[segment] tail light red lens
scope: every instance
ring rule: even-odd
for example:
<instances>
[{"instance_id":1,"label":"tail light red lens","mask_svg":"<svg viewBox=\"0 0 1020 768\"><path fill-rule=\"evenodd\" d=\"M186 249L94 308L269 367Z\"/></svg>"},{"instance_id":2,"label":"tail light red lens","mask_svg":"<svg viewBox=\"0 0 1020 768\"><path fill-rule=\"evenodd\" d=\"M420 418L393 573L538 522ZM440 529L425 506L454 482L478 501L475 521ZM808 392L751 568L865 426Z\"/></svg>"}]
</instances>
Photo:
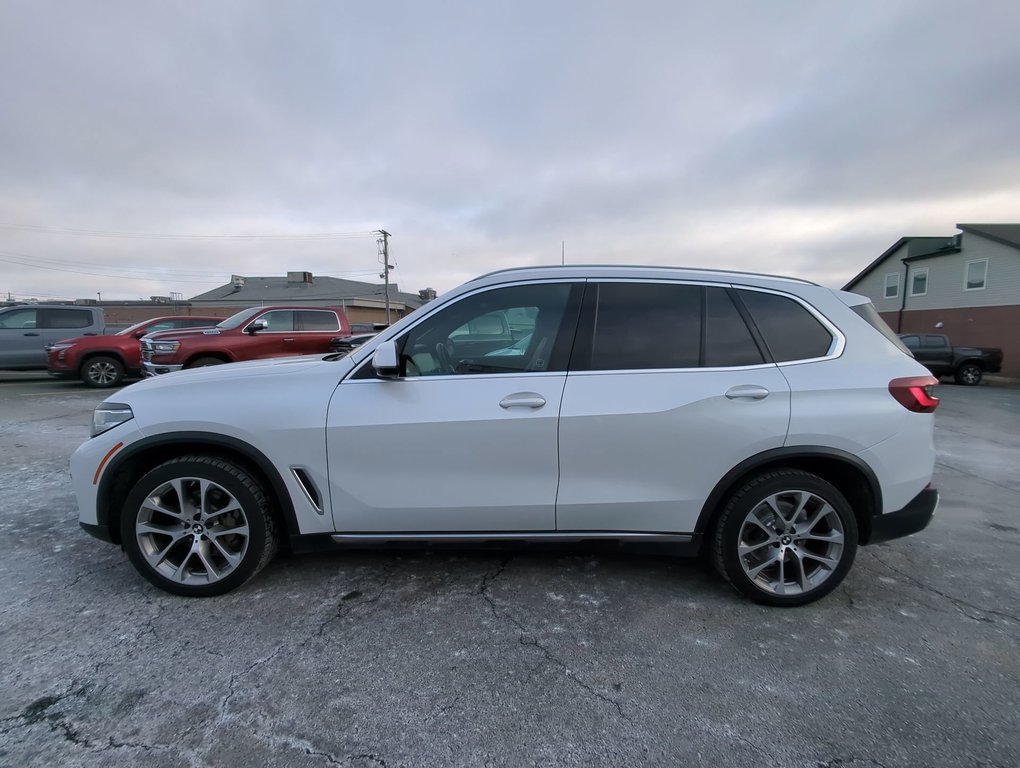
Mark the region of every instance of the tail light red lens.
<instances>
[{"instance_id":1,"label":"tail light red lens","mask_svg":"<svg viewBox=\"0 0 1020 768\"><path fill-rule=\"evenodd\" d=\"M888 386L891 395L902 405L910 411L921 413L930 413L935 411L941 401L934 394L934 387L938 384L938 380L930 375L929 376L915 377L898 378L891 381Z\"/></svg>"}]
</instances>

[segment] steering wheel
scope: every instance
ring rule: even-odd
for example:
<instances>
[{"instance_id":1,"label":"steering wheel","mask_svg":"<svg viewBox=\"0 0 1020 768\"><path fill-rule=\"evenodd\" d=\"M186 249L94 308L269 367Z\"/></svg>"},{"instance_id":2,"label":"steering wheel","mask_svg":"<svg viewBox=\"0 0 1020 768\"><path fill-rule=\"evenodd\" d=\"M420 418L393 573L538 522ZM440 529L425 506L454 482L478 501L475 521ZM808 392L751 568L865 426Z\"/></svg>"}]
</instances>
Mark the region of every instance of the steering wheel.
<instances>
[{"instance_id":1,"label":"steering wheel","mask_svg":"<svg viewBox=\"0 0 1020 768\"><path fill-rule=\"evenodd\" d=\"M448 339L436 344L434 348L435 356L443 373L455 373L452 352L453 354L452 345Z\"/></svg>"}]
</instances>

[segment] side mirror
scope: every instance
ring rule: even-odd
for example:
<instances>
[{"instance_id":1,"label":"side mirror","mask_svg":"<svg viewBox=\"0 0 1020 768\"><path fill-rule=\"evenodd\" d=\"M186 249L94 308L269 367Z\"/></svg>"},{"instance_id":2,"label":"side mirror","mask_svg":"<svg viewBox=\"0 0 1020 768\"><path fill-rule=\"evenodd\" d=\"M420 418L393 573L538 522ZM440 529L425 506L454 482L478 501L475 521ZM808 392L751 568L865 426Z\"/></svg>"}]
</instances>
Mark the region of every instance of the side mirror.
<instances>
[{"instance_id":1,"label":"side mirror","mask_svg":"<svg viewBox=\"0 0 1020 768\"><path fill-rule=\"evenodd\" d=\"M149 332L143 329L144 330L137 331L132 334L134 338L139 339L140 339L148 333Z\"/></svg>"},{"instance_id":2,"label":"side mirror","mask_svg":"<svg viewBox=\"0 0 1020 768\"><path fill-rule=\"evenodd\" d=\"M245 328L245 333L253 334L259 331L266 330L268 327L268 322L264 319L258 319Z\"/></svg>"},{"instance_id":3,"label":"side mirror","mask_svg":"<svg viewBox=\"0 0 1020 768\"><path fill-rule=\"evenodd\" d=\"M376 374L379 378L392 379L399 378L400 372L396 343L393 339L381 343L375 350L372 359L372 364Z\"/></svg>"}]
</instances>

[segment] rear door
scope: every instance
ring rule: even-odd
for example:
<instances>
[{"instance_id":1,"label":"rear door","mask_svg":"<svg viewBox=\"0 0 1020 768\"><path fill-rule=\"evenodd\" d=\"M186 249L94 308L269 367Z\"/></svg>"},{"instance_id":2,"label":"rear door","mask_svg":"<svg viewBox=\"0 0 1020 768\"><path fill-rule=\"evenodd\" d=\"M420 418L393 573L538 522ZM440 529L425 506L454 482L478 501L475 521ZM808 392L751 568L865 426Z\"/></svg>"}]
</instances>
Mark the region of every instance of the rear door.
<instances>
[{"instance_id":1,"label":"rear door","mask_svg":"<svg viewBox=\"0 0 1020 768\"><path fill-rule=\"evenodd\" d=\"M790 388L749 326L727 287L668 281L589 281L563 398L559 428L560 478L555 520L559 531L583 530L692 533L705 500L720 478L745 458L784 444L790 415Z\"/></svg>"}]
</instances>

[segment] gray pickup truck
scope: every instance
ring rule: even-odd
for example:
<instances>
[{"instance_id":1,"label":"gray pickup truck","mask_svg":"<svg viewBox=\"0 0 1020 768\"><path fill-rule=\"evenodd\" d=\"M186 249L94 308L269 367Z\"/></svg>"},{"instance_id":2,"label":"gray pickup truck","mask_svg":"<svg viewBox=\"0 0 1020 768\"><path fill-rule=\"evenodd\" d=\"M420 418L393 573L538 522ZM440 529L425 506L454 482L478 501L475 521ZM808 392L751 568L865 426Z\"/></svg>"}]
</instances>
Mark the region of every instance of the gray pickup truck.
<instances>
[{"instance_id":1,"label":"gray pickup truck","mask_svg":"<svg viewBox=\"0 0 1020 768\"><path fill-rule=\"evenodd\" d=\"M46 346L69 336L102 335L105 331L105 317L101 307L66 305L28 304L0 308L0 370L22 370L43 369L47 367Z\"/></svg>"},{"instance_id":2,"label":"gray pickup truck","mask_svg":"<svg viewBox=\"0 0 1020 768\"><path fill-rule=\"evenodd\" d=\"M942 334L900 334L900 338L918 361L924 365L936 376L953 376L956 383L966 385L976 385L980 383L985 372L998 373L1001 369L1003 353L999 348L952 346L948 337Z\"/></svg>"}]
</instances>

